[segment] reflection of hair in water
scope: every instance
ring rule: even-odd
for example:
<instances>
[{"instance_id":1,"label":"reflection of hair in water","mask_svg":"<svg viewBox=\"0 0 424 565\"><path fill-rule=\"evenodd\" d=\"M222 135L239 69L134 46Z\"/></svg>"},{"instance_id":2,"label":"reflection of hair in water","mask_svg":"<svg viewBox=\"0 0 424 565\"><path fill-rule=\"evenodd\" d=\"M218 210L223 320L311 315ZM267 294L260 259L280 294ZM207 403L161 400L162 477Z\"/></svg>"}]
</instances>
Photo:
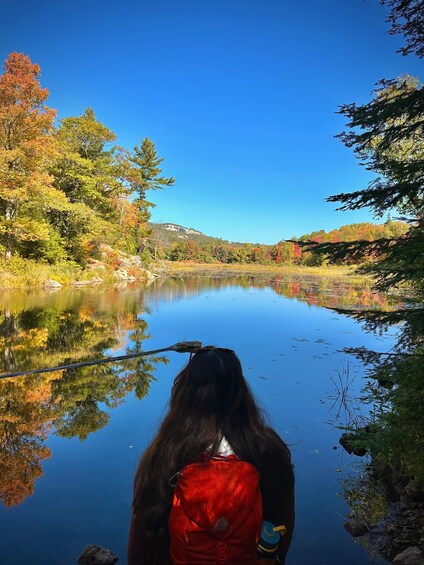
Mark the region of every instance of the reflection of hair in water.
<instances>
[{"instance_id":1,"label":"reflection of hair in water","mask_svg":"<svg viewBox=\"0 0 424 565\"><path fill-rule=\"evenodd\" d=\"M227 440L237 457L254 465L260 473L260 487L263 499L264 518L276 524L285 523L289 532L283 539L282 555L287 550L290 542L294 519L293 504L293 472L288 448L275 432L265 424L263 416L244 377L239 359L232 350L212 347L204 347L194 354L176 378L172 389L169 409L156 436L141 458L135 477L134 488L133 515L129 548L129 563L150 563L154 558L158 564L169 562L169 542L167 528L173 493L169 480L185 466L199 459L206 452L216 456L223 437Z\"/></svg>"}]
</instances>

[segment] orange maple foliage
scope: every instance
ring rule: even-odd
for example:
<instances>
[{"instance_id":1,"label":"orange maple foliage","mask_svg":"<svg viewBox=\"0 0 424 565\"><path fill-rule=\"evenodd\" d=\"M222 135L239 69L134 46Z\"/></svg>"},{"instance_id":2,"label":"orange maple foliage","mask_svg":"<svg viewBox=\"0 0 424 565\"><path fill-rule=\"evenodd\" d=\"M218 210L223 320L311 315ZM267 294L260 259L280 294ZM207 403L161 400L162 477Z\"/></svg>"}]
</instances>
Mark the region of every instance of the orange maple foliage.
<instances>
[{"instance_id":1,"label":"orange maple foliage","mask_svg":"<svg viewBox=\"0 0 424 565\"><path fill-rule=\"evenodd\" d=\"M44 105L49 92L39 84L40 67L31 62L30 58L21 53L11 53L4 65L4 72L0 77L0 200L5 210L5 243L8 257L18 241L33 241L47 239L48 235L46 228L32 219L33 215L27 212L32 209L35 214L50 204L54 207L66 206L67 201L65 195L52 186L52 179L46 171L57 153L57 145L53 135L53 125L56 111ZM18 214L19 207L24 207L27 211L24 217Z\"/></svg>"},{"instance_id":2,"label":"orange maple foliage","mask_svg":"<svg viewBox=\"0 0 424 565\"><path fill-rule=\"evenodd\" d=\"M51 456L51 450L43 443L51 429L51 419L54 412L54 404L52 404L52 387L55 382L62 377L63 372L57 371L41 377L31 378L16 378L0 382L0 394L4 403L4 407L0 415L0 498L7 507L19 504L28 496L33 495L35 479L41 477L43 473L41 464L43 460Z\"/></svg>"}]
</instances>

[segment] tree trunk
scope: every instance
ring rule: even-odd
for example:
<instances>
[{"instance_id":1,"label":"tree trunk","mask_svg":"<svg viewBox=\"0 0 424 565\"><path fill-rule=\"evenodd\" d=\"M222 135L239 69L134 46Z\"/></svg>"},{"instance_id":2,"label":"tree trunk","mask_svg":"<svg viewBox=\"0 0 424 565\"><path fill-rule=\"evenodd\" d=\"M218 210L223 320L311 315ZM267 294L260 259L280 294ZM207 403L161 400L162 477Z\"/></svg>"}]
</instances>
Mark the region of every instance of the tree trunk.
<instances>
[{"instance_id":1,"label":"tree trunk","mask_svg":"<svg viewBox=\"0 0 424 565\"><path fill-rule=\"evenodd\" d=\"M11 202L7 202L5 211L6 227L6 232L5 245L6 249L5 252L5 256L6 260L10 260L12 255L12 236L9 224L13 222L15 218L16 212L15 204Z\"/></svg>"}]
</instances>

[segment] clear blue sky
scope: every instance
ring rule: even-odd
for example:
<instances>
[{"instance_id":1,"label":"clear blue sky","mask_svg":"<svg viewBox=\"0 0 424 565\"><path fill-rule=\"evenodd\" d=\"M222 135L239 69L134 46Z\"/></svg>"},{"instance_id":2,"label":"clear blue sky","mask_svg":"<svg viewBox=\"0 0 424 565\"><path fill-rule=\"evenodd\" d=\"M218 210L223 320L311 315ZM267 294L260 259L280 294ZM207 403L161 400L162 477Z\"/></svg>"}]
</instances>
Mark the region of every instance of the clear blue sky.
<instances>
[{"instance_id":1,"label":"clear blue sky","mask_svg":"<svg viewBox=\"0 0 424 565\"><path fill-rule=\"evenodd\" d=\"M119 2L106 0L27 0L3 3L0 30L0 56L3 61L11 51L24 52L42 67L42 84L50 89L49 105L57 109L60 117L81 114L87 106L92 107L100 120L117 134L119 144L131 148L147 135L155 142L159 153L165 157L164 172L177 178L174 188L149 195L157 205L151 220L179 223L225 239L269 243L322 228L328 230L346 223L371 220L372 216L365 211L342 213L325 201L326 195L363 188L369 177L334 135L343 128L344 119L335 113L339 105L346 102L366 102L376 81L408 73L422 77L422 63L413 56L405 57L395 53L403 39L386 35L385 9L375 0L123 0Z\"/></svg>"}]
</instances>

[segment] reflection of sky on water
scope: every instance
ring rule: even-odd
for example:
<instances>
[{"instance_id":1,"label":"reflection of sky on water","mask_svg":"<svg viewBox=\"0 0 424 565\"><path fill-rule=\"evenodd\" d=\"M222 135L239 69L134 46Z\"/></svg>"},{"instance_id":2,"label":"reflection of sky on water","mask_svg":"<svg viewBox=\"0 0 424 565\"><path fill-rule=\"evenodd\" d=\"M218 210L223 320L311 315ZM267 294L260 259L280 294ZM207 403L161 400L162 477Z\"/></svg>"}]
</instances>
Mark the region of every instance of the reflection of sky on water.
<instances>
[{"instance_id":1,"label":"reflection of sky on water","mask_svg":"<svg viewBox=\"0 0 424 565\"><path fill-rule=\"evenodd\" d=\"M258 399L269 415L272 424L291 447L296 471L297 509L297 526L287 565L364 565L370 562L366 552L355 543L342 526L347 507L337 493L341 491L340 480L345 478L354 459L338 448L339 431L327 423L333 417L328 412L334 400L335 388L330 378L347 366L347 357L338 349L363 345L379 351L388 349L394 337L364 334L358 324L342 315L309 303L280 295L269 287L255 288L216 279L205 285L205 280L196 279L188 281L169 281L142 291L123 291L116 293L101 290L73 293L75 297L53 295L45 304L65 302L69 305L82 300L91 305L94 312L124 312L127 306L136 311L147 322L149 338L142 343L142 349L152 349L184 340L198 339L204 343L233 348L239 355L246 375ZM169 365L159 364L147 397L140 401L131 394L123 404L113 409L102 406L111 416L109 424L81 442L78 438L64 439L53 434L47 440L53 456L43 462L43 477L36 481L35 493L19 506L0 509L0 522L4 538L10 541L0 547L0 562L19 564L29 561L42 564L73 563L86 544L95 543L109 547L124 559L131 493L132 479L139 454L154 434L164 412L173 378L187 360L187 356L169 353ZM350 358L350 370L358 375L349 389L352 396L360 394L362 368ZM334 289L323 289L322 295L334 295ZM120 337L130 335L132 330L129 325ZM26 544L20 543L24 531ZM121 354L122 346L112 352Z\"/></svg>"}]
</instances>

